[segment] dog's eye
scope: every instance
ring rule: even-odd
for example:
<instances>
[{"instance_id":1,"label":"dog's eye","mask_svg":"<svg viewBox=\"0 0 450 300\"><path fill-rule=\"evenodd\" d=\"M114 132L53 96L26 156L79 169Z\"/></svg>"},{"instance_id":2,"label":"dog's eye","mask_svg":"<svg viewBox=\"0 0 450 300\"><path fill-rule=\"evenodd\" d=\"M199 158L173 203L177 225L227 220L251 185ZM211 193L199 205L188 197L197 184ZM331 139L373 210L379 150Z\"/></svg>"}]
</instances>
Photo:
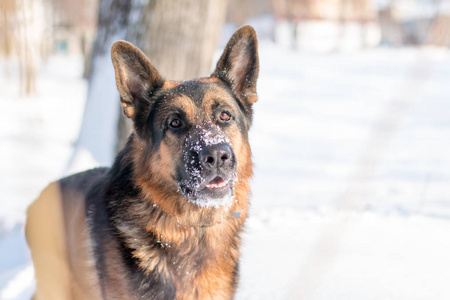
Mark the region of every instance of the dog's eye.
<instances>
[{"instance_id":1,"label":"dog's eye","mask_svg":"<svg viewBox=\"0 0 450 300\"><path fill-rule=\"evenodd\" d=\"M220 118L223 121L230 121L231 117L231 116L228 112L224 111L222 113L221 111Z\"/></svg>"},{"instance_id":2,"label":"dog's eye","mask_svg":"<svg viewBox=\"0 0 450 300\"><path fill-rule=\"evenodd\" d=\"M170 127L175 128L180 128L183 124L181 120L179 119L174 119L170 122L169 126L170 124Z\"/></svg>"}]
</instances>

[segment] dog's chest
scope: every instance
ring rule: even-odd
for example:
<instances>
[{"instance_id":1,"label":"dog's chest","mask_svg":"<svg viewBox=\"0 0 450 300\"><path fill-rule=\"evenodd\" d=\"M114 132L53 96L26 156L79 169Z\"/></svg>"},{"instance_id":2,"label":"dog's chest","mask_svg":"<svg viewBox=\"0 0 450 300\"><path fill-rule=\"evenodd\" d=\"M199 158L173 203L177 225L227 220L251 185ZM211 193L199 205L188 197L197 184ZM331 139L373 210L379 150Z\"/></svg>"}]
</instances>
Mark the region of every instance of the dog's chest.
<instances>
[{"instance_id":1,"label":"dog's chest","mask_svg":"<svg viewBox=\"0 0 450 300\"><path fill-rule=\"evenodd\" d=\"M141 282L136 290L142 299L170 299L174 296L178 299L231 299L237 279L237 260L236 251L230 248L230 244L217 237L213 238L203 232L179 244L175 245L163 240L157 242L149 247L144 245L134 251L133 257L138 257L138 269L134 268L134 282Z\"/></svg>"}]
</instances>

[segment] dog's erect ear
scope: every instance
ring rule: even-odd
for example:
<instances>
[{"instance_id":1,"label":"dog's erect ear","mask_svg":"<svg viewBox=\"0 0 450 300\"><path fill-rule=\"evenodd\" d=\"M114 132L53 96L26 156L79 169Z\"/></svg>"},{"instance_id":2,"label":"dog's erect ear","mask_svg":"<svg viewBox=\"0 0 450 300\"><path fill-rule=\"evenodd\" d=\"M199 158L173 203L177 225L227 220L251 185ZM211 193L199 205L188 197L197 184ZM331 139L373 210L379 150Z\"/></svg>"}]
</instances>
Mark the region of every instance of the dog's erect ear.
<instances>
[{"instance_id":1,"label":"dog's erect ear","mask_svg":"<svg viewBox=\"0 0 450 300\"><path fill-rule=\"evenodd\" d=\"M224 80L232 89L236 96L248 106L257 101L256 86L256 82L258 77L259 69L258 49L257 36L255 31L252 27L247 25L240 28L235 32L227 44L223 53L216 66L216 69L212 75Z\"/></svg>"},{"instance_id":2,"label":"dog's erect ear","mask_svg":"<svg viewBox=\"0 0 450 300\"><path fill-rule=\"evenodd\" d=\"M164 81L156 69L152 65L144 53L131 44L125 41L116 41L111 48L111 56L115 71L116 82L120 95L124 113L127 117L132 118L136 115L137 109L148 103L152 93L163 85Z\"/></svg>"}]
</instances>

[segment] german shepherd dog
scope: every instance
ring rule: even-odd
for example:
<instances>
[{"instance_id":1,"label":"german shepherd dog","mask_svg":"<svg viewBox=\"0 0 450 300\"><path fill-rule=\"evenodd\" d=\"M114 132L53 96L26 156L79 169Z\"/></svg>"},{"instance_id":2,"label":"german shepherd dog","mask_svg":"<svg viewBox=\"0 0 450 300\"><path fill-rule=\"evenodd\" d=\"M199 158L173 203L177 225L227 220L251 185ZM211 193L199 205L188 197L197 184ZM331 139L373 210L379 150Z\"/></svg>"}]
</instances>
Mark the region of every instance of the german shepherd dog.
<instances>
[{"instance_id":1,"label":"german shepherd dog","mask_svg":"<svg viewBox=\"0 0 450 300\"><path fill-rule=\"evenodd\" d=\"M50 184L28 210L26 232L34 263L37 281L35 299L233 299L238 283L240 236L248 211L249 183L252 174L251 152L248 140L248 131L252 121L252 104L257 101L256 84L259 68L256 33L252 27L244 26L237 30L229 41L211 77L179 82L164 80L144 54L128 42L118 41L112 47L112 59L124 114L133 120L134 130L111 168L100 168L73 175Z\"/></svg>"}]
</instances>

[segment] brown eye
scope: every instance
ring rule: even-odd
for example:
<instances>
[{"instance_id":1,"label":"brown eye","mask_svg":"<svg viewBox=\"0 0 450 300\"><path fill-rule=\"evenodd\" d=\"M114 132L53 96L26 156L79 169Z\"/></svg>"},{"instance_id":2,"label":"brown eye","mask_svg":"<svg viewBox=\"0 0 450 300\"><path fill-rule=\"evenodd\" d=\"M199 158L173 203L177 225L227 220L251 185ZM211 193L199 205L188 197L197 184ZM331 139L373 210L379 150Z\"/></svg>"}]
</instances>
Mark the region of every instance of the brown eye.
<instances>
[{"instance_id":1,"label":"brown eye","mask_svg":"<svg viewBox=\"0 0 450 300\"><path fill-rule=\"evenodd\" d=\"M223 111L220 115L220 119L223 121L229 121L231 119L231 115L227 112Z\"/></svg>"},{"instance_id":2,"label":"brown eye","mask_svg":"<svg viewBox=\"0 0 450 300\"><path fill-rule=\"evenodd\" d=\"M170 123L169 125L173 128L180 128L182 125L182 123L180 119L173 119Z\"/></svg>"}]
</instances>

